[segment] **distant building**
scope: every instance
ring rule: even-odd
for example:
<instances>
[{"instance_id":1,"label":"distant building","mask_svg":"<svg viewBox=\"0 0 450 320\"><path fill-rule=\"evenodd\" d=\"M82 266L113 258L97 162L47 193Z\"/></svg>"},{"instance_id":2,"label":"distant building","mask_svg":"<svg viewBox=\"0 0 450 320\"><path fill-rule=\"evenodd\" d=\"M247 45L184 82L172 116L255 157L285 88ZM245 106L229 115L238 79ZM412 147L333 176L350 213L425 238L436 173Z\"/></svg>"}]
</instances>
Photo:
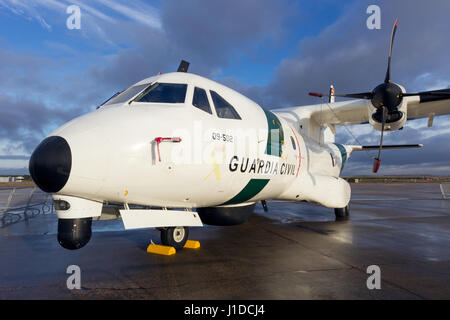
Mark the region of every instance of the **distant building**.
<instances>
[{"instance_id":1,"label":"distant building","mask_svg":"<svg viewBox=\"0 0 450 320\"><path fill-rule=\"evenodd\" d=\"M24 176L0 176L0 183L17 182L23 182L25 180Z\"/></svg>"}]
</instances>

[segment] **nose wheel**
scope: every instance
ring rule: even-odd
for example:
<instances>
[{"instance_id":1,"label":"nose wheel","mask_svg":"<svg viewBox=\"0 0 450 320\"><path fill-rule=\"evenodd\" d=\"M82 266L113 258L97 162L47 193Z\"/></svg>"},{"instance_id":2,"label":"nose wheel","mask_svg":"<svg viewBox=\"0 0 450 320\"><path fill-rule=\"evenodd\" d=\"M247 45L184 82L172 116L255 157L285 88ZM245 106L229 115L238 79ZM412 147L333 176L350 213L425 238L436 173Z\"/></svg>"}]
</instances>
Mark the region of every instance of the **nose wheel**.
<instances>
[{"instance_id":1,"label":"nose wheel","mask_svg":"<svg viewBox=\"0 0 450 320\"><path fill-rule=\"evenodd\" d=\"M336 221L343 220L344 220L348 219L349 215L349 205L345 206L347 207L341 208L335 208L334 210L336 218Z\"/></svg>"},{"instance_id":2,"label":"nose wheel","mask_svg":"<svg viewBox=\"0 0 450 320\"><path fill-rule=\"evenodd\" d=\"M189 228L187 227L169 227L161 230L161 241L163 245L168 246L174 247L177 251L182 249L186 243L187 240L189 235Z\"/></svg>"}]
</instances>

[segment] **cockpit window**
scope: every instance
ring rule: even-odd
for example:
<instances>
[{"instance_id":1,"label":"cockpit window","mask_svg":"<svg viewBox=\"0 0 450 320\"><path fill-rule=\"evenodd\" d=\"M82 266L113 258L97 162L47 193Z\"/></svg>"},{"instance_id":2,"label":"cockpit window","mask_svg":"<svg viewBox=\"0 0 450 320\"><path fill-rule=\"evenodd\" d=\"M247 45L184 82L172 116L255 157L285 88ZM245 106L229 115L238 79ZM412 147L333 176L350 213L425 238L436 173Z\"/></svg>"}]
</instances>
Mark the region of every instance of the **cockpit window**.
<instances>
[{"instance_id":1,"label":"cockpit window","mask_svg":"<svg viewBox=\"0 0 450 320\"><path fill-rule=\"evenodd\" d=\"M210 93L215 106L217 115L219 118L234 119L241 119L241 118L232 105L228 103L225 99L215 92L211 90Z\"/></svg>"},{"instance_id":2,"label":"cockpit window","mask_svg":"<svg viewBox=\"0 0 450 320\"><path fill-rule=\"evenodd\" d=\"M149 83L141 85L133 86L127 89L121 93L113 97L103 104L101 105L107 105L119 103L125 103L147 87L150 85L148 84Z\"/></svg>"},{"instance_id":3,"label":"cockpit window","mask_svg":"<svg viewBox=\"0 0 450 320\"><path fill-rule=\"evenodd\" d=\"M98 109L102 106L106 104L111 100L116 97L121 93L123 92L121 91L120 91L116 93L112 96L96 107L96 109Z\"/></svg>"},{"instance_id":4,"label":"cockpit window","mask_svg":"<svg viewBox=\"0 0 450 320\"><path fill-rule=\"evenodd\" d=\"M154 83L138 96L133 100L136 102L145 102L168 103L184 103L186 95L187 88L187 84L161 83Z\"/></svg>"},{"instance_id":5,"label":"cockpit window","mask_svg":"<svg viewBox=\"0 0 450 320\"><path fill-rule=\"evenodd\" d=\"M194 91L193 100L193 105L198 108L210 114L212 114L211 108L208 99L207 95L205 90L196 87Z\"/></svg>"}]
</instances>

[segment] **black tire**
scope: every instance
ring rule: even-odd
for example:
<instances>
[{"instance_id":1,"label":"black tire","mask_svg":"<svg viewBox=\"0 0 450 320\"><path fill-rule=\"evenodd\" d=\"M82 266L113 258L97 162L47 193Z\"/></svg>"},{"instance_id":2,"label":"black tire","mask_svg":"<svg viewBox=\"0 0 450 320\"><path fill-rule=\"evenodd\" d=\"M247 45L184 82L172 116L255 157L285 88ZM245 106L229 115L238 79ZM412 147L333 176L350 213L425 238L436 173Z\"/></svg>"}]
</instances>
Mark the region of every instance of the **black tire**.
<instances>
[{"instance_id":1,"label":"black tire","mask_svg":"<svg viewBox=\"0 0 450 320\"><path fill-rule=\"evenodd\" d=\"M185 244L188 239L189 233L189 228L187 227L169 227L162 230L161 231L161 241L163 245L170 246L174 247L177 251L183 249L183 248Z\"/></svg>"},{"instance_id":2,"label":"black tire","mask_svg":"<svg viewBox=\"0 0 450 320\"><path fill-rule=\"evenodd\" d=\"M336 208L334 209L335 213L336 220L344 220L348 219L349 215L349 206L347 205L346 207L342 208Z\"/></svg>"}]
</instances>

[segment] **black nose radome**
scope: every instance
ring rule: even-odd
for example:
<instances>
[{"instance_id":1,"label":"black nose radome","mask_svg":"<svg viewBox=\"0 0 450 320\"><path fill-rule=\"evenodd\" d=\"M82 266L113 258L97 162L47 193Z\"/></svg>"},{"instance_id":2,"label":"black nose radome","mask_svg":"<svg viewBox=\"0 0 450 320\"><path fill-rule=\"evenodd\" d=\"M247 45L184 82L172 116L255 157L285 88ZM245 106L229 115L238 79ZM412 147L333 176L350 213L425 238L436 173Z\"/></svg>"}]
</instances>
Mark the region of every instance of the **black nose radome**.
<instances>
[{"instance_id":1,"label":"black nose radome","mask_svg":"<svg viewBox=\"0 0 450 320\"><path fill-rule=\"evenodd\" d=\"M31 177L38 187L44 191L50 193L54 193L60 191L65 186L70 174L72 163L72 157L70 148L67 142L64 138L57 136L52 136L43 140L34 151L31 156L29 164L29 169Z\"/></svg>"}]
</instances>

